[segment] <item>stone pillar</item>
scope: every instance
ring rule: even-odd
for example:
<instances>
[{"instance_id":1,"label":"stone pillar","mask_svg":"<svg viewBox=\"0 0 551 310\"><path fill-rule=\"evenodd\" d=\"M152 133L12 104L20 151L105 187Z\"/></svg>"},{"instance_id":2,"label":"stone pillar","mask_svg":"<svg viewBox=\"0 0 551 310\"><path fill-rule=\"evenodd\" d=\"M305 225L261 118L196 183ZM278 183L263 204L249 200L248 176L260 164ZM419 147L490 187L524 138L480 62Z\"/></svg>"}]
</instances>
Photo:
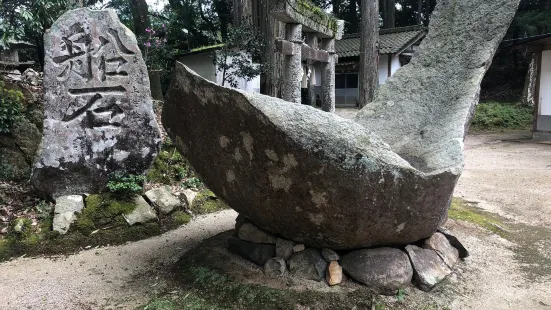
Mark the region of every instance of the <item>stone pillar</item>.
<instances>
[{"instance_id":1,"label":"stone pillar","mask_svg":"<svg viewBox=\"0 0 551 310\"><path fill-rule=\"evenodd\" d=\"M284 78L282 94L282 99L290 102L301 103L301 84L303 73L301 49L302 41L302 24L286 24L286 40L293 43L293 55L286 56L285 63Z\"/></svg>"},{"instance_id":2,"label":"stone pillar","mask_svg":"<svg viewBox=\"0 0 551 310\"><path fill-rule=\"evenodd\" d=\"M322 110L328 112L335 113L335 65L337 56L335 49L335 39L327 39L323 41L323 47L329 54L329 61L324 64L322 71Z\"/></svg>"},{"instance_id":3,"label":"stone pillar","mask_svg":"<svg viewBox=\"0 0 551 310\"><path fill-rule=\"evenodd\" d=\"M311 106L315 106L316 102L315 91L315 63L314 61L308 61L308 71L309 75L308 84L308 89L309 105ZM309 33L307 37L307 45L315 49L318 49L318 43L317 45L318 39L316 33Z\"/></svg>"}]
</instances>

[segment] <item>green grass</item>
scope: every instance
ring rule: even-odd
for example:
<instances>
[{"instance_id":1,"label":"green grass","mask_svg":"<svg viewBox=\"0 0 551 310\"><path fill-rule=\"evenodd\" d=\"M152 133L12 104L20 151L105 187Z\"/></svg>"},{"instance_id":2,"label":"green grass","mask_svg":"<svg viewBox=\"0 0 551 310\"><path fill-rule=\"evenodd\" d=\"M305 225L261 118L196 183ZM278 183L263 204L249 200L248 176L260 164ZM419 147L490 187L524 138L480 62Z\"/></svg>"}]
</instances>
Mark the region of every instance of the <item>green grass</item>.
<instances>
[{"instance_id":1,"label":"green grass","mask_svg":"<svg viewBox=\"0 0 551 310\"><path fill-rule=\"evenodd\" d=\"M479 104L476 109L471 128L474 130L501 130L505 129L514 130L525 130L531 128L533 120L533 108L519 105L515 103L485 102Z\"/></svg>"}]
</instances>

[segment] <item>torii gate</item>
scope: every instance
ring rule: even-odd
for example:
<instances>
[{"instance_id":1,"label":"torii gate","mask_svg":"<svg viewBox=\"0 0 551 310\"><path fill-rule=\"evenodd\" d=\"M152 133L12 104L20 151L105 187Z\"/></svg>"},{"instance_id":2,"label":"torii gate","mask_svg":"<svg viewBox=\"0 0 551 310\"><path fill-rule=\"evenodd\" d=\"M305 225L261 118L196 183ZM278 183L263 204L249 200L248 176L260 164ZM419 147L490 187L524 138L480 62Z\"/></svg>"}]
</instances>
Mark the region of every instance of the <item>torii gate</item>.
<instances>
[{"instance_id":1,"label":"torii gate","mask_svg":"<svg viewBox=\"0 0 551 310\"><path fill-rule=\"evenodd\" d=\"M335 19L307 0L273 0L271 10L271 15L278 20L286 24L286 34L285 39L276 39L277 51L285 55L284 78L282 92L282 98L287 101L301 103L301 84L304 72L302 62L306 61L311 69L316 61L324 64L322 72L322 110L329 112L335 112L335 64L338 60L335 49L335 41L341 39L345 21ZM308 82L310 102L312 106L315 100L313 94L313 81L315 74L310 73ZM306 33L307 42L303 43L303 32Z\"/></svg>"}]
</instances>

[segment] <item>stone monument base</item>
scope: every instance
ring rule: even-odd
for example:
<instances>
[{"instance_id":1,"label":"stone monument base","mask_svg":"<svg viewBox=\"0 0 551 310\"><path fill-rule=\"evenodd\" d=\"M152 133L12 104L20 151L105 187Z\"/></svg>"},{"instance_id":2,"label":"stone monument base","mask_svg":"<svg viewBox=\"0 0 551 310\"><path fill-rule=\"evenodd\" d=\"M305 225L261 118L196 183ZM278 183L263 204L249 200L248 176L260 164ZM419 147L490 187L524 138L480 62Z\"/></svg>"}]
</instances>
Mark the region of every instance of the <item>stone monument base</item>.
<instances>
[{"instance_id":1,"label":"stone monument base","mask_svg":"<svg viewBox=\"0 0 551 310\"><path fill-rule=\"evenodd\" d=\"M186 253L178 263L175 273L187 290L199 292L203 297L231 307L253 307L257 303L264 308L291 309L299 305L312 309L350 309L359 305L368 308L375 304L396 302L396 296L408 292L408 303L425 302L431 296L421 291L435 290L439 292L460 262L468 253L449 232L443 231L428 239L413 245L396 248L363 249L352 251L336 251L312 248L273 236L260 230L241 216L237 219L237 229L225 232L204 241L200 245Z\"/></svg>"}]
</instances>

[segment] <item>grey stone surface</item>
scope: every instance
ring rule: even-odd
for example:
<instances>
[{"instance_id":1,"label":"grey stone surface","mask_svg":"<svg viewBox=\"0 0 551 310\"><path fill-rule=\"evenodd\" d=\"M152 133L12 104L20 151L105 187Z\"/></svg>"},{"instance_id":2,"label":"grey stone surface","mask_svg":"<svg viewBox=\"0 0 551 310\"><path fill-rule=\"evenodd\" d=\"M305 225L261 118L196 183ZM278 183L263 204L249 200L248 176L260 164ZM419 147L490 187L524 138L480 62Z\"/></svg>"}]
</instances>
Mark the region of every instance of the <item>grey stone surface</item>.
<instances>
[{"instance_id":1,"label":"grey stone surface","mask_svg":"<svg viewBox=\"0 0 551 310\"><path fill-rule=\"evenodd\" d=\"M237 231L238 237L242 240L251 242L255 243L276 244L276 237L270 234L259 228L255 225L249 222L245 222L239 227Z\"/></svg>"},{"instance_id":2,"label":"grey stone surface","mask_svg":"<svg viewBox=\"0 0 551 310\"><path fill-rule=\"evenodd\" d=\"M447 213L448 203L463 166L463 137L478 97L480 82L515 12L519 0L476 1L472 0L440 1L431 20L430 32L411 64L403 68L381 88L377 101L360 111L355 122L302 105L292 104L279 99L225 88L206 81L178 62L163 112L163 123L175 144L214 193L261 228L291 240L319 248L352 249L382 245L409 244L432 236Z\"/></svg>"},{"instance_id":3,"label":"grey stone surface","mask_svg":"<svg viewBox=\"0 0 551 310\"><path fill-rule=\"evenodd\" d=\"M442 234L447 238L451 245L457 249L459 253L459 258L463 259L469 256L469 252L464 246L458 239L457 237L453 235L450 231L442 227L440 227L439 229L438 227L438 232Z\"/></svg>"},{"instance_id":4,"label":"grey stone surface","mask_svg":"<svg viewBox=\"0 0 551 310\"><path fill-rule=\"evenodd\" d=\"M302 25L298 24L290 24L285 24L286 30L286 39L295 45L293 55L285 56L284 67L284 74L282 92L282 98L287 101L301 104L301 83L303 75L302 58L301 50L300 46L302 45Z\"/></svg>"},{"instance_id":5,"label":"grey stone surface","mask_svg":"<svg viewBox=\"0 0 551 310\"><path fill-rule=\"evenodd\" d=\"M184 189L182 193L184 196L187 204L190 209L198 193L197 192L190 189Z\"/></svg>"},{"instance_id":6,"label":"grey stone surface","mask_svg":"<svg viewBox=\"0 0 551 310\"><path fill-rule=\"evenodd\" d=\"M81 213L85 206L83 196L79 195L70 195L56 198L56 204L54 210L54 215L52 227L54 231L57 231L61 234L66 234L69 229L71 224L77 219L77 213Z\"/></svg>"},{"instance_id":7,"label":"grey stone surface","mask_svg":"<svg viewBox=\"0 0 551 310\"><path fill-rule=\"evenodd\" d=\"M277 238L276 243L276 256L285 259L283 260L287 260L293 255L294 251L293 249L296 244L296 243L290 240L283 239L281 238Z\"/></svg>"},{"instance_id":8,"label":"grey stone surface","mask_svg":"<svg viewBox=\"0 0 551 310\"><path fill-rule=\"evenodd\" d=\"M434 250L438 255L450 269L453 269L459 260L459 251L454 247L450 243L447 239L443 234L437 232L424 242L423 248L426 249Z\"/></svg>"},{"instance_id":9,"label":"grey stone surface","mask_svg":"<svg viewBox=\"0 0 551 310\"><path fill-rule=\"evenodd\" d=\"M340 256L334 251L330 249L326 248L321 249L321 253L324 258L327 262L336 261L340 260Z\"/></svg>"},{"instance_id":10,"label":"grey stone surface","mask_svg":"<svg viewBox=\"0 0 551 310\"><path fill-rule=\"evenodd\" d=\"M289 267L291 275L300 278L318 281L322 281L325 277L326 269L328 265L327 263L321 255L319 249L309 248L302 251L293 254L289 261Z\"/></svg>"},{"instance_id":11,"label":"grey stone surface","mask_svg":"<svg viewBox=\"0 0 551 310\"><path fill-rule=\"evenodd\" d=\"M391 248L376 248L374 249L364 249L351 252L343 257L341 261L342 266L345 272L354 279L383 294L392 294L396 293L398 289L403 288L410 284L413 276L413 270L407 254L399 249Z\"/></svg>"},{"instance_id":12,"label":"grey stone surface","mask_svg":"<svg viewBox=\"0 0 551 310\"><path fill-rule=\"evenodd\" d=\"M66 12L56 21L45 35L45 65L44 72L45 108L44 133L39 154L34 166L32 183L41 193L54 197L70 194L87 192L96 193L104 188L109 174L115 171L123 171L130 174L142 174L148 169L158 153L160 142L160 133L153 111L147 70L133 33L120 22L114 10L92 10L84 8Z\"/></svg>"},{"instance_id":13,"label":"grey stone surface","mask_svg":"<svg viewBox=\"0 0 551 310\"><path fill-rule=\"evenodd\" d=\"M430 291L435 286L446 278L452 271L434 250L420 248L414 245L408 245L406 249L411 261L414 271L414 279L421 290Z\"/></svg>"},{"instance_id":14,"label":"grey stone surface","mask_svg":"<svg viewBox=\"0 0 551 310\"><path fill-rule=\"evenodd\" d=\"M268 260L264 265L264 274L269 277L272 278L276 278L285 276L287 273L287 267L286 262L283 258L277 257Z\"/></svg>"},{"instance_id":15,"label":"grey stone surface","mask_svg":"<svg viewBox=\"0 0 551 310\"><path fill-rule=\"evenodd\" d=\"M169 214L177 208L181 206L181 203L179 199L175 197L172 193L164 188L156 188L150 190L145 193L145 195L154 206L156 206L160 213L165 214Z\"/></svg>"},{"instance_id":16,"label":"grey stone surface","mask_svg":"<svg viewBox=\"0 0 551 310\"><path fill-rule=\"evenodd\" d=\"M335 39L325 39L324 42L324 49L328 50L330 54L328 62L323 64L322 69L321 77L322 81L322 110L326 112L335 113L335 65L337 61L337 56L335 52Z\"/></svg>"},{"instance_id":17,"label":"grey stone surface","mask_svg":"<svg viewBox=\"0 0 551 310\"><path fill-rule=\"evenodd\" d=\"M261 244L244 241L238 238L230 237L228 240L228 250L249 260L263 267L269 259L275 257L275 245L271 244Z\"/></svg>"},{"instance_id":18,"label":"grey stone surface","mask_svg":"<svg viewBox=\"0 0 551 310\"><path fill-rule=\"evenodd\" d=\"M157 220L157 216L155 211L153 207L148 204L142 196L136 196L134 200L134 204L136 205L135 209L131 212L123 215L123 216L129 225L132 226L136 224L141 224L149 222L155 220Z\"/></svg>"}]
</instances>

